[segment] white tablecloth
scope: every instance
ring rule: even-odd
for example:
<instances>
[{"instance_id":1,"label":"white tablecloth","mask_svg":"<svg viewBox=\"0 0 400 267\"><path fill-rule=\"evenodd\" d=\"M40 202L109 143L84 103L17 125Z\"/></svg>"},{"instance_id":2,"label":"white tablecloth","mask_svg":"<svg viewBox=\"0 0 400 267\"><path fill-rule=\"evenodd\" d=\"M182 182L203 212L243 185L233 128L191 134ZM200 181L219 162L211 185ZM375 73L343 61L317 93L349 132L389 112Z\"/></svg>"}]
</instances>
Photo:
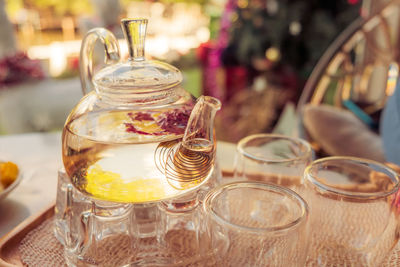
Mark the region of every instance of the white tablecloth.
<instances>
[{"instance_id":1,"label":"white tablecloth","mask_svg":"<svg viewBox=\"0 0 400 267\"><path fill-rule=\"evenodd\" d=\"M13 191L5 199L0 202L0 238L3 236L28 217L41 211L50 205L55 201L57 182L57 171L62 166L61 149L61 133L57 132L55 133L37 133L0 136L0 160L12 161L18 164L22 172L23 178L19 186ZM235 152L235 145L218 141L217 157L222 169L231 169Z\"/></svg>"}]
</instances>

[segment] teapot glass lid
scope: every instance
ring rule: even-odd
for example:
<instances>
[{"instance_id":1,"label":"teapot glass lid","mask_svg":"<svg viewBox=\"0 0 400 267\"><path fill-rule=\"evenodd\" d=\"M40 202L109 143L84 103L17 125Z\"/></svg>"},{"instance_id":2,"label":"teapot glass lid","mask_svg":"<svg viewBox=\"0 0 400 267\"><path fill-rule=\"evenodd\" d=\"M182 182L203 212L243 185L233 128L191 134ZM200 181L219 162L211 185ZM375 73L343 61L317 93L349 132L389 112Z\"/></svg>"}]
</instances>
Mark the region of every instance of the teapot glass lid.
<instances>
[{"instance_id":1,"label":"teapot glass lid","mask_svg":"<svg viewBox=\"0 0 400 267\"><path fill-rule=\"evenodd\" d=\"M176 86L182 82L182 74L178 69L169 64L154 60L145 60L145 38L148 19L123 19L121 23L126 40L128 44L129 58L127 61L118 63L107 67L101 70L95 75L93 80L95 85L102 88L110 88L123 91L126 90L132 90L144 92L158 90L167 89Z\"/></svg>"}]
</instances>

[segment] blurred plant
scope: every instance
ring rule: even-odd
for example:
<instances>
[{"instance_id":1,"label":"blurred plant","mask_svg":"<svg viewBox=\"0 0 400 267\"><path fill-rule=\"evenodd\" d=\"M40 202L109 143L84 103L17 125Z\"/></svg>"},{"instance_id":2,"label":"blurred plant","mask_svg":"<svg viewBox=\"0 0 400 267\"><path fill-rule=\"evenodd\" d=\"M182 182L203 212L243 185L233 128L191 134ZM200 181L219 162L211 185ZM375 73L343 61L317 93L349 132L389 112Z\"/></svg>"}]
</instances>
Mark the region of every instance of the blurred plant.
<instances>
[{"instance_id":1,"label":"blurred plant","mask_svg":"<svg viewBox=\"0 0 400 267\"><path fill-rule=\"evenodd\" d=\"M285 0L278 1L274 0L263 1L259 0L237 0L235 11L231 17L232 24L229 36L229 42L222 56L223 63L228 66L235 65L245 66L253 72L263 72L271 70L274 66L281 65L289 66L294 69L301 78L307 78L317 61L333 40L353 21L359 16L361 0L331 0L327 1L309 0L295 0L291 1Z\"/></svg>"},{"instance_id":2,"label":"blurred plant","mask_svg":"<svg viewBox=\"0 0 400 267\"><path fill-rule=\"evenodd\" d=\"M43 79L45 75L39 61L30 59L24 52L19 52L14 55L5 57L0 60L0 88L4 87L8 85L13 85L22 82L34 80L38 80Z\"/></svg>"},{"instance_id":3,"label":"blurred plant","mask_svg":"<svg viewBox=\"0 0 400 267\"><path fill-rule=\"evenodd\" d=\"M195 3L202 4L202 5L207 3L211 0L160 0L156 1L154 0L138 0L141 1L156 2L167 3L165 4L172 3ZM122 5L126 5L132 2L139 1L137 0L122 0L120 1Z\"/></svg>"},{"instance_id":4,"label":"blurred plant","mask_svg":"<svg viewBox=\"0 0 400 267\"><path fill-rule=\"evenodd\" d=\"M29 8L33 7L39 9L50 9L54 11L55 15L75 15L91 13L92 11L92 4L90 0L69 0L65 1L53 0L6 0L7 5L7 9L10 14L13 14L19 10L23 8Z\"/></svg>"},{"instance_id":5,"label":"blurred plant","mask_svg":"<svg viewBox=\"0 0 400 267\"><path fill-rule=\"evenodd\" d=\"M16 14L19 10L23 8L24 5L23 0L6 0L6 6L7 14L12 15L12 16Z\"/></svg>"}]
</instances>

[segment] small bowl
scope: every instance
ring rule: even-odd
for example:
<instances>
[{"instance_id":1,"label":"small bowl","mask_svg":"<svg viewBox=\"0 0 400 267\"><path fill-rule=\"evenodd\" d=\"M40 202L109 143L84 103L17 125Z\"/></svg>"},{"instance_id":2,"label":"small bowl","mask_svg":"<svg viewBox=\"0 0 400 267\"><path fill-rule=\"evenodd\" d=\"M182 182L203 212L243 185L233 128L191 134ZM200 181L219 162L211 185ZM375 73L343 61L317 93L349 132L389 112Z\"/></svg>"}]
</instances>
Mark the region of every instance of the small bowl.
<instances>
[{"instance_id":1,"label":"small bowl","mask_svg":"<svg viewBox=\"0 0 400 267\"><path fill-rule=\"evenodd\" d=\"M20 183L22 179L22 174L20 170L19 173L15 181L2 191L0 193L0 201L6 198L8 194L16 188Z\"/></svg>"}]
</instances>

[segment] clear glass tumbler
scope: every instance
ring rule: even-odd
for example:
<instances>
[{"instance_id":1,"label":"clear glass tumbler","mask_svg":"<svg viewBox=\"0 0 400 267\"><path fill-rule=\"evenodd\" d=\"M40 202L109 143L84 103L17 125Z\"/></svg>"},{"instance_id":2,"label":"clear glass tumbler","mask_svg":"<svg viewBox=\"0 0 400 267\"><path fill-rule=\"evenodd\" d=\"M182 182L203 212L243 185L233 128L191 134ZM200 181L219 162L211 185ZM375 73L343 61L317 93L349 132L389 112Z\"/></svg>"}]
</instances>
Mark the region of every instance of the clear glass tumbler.
<instances>
[{"instance_id":1,"label":"clear glass tumbler","mask_svg":"<svg viewBox=\"0 0 400 267\"><path fill-rule=\"evenodd\" d=\"M399 235L399 214L396 208L399 186L399 178L394 171L382 164L372 161L349 157L327 157L314 162L305 170L305 186L300 193L310 206L310 217L311 241L310 254L307 263L312 266L380 266L398 241Z\"/></svg>"},{"instance_id":2,"label":"clear glass tumbler","mask_svg":"<svg viewBox=\"0 0 400 267\"><path fill-rule=\"evenodd\" d=\"M281 135L269 134L259 134L246 137L240 141L237 146L237 152L235 161L234 176L235 180L252 180L269 182L291 188L297 191L296 188L303 184L302 178L305 168L312 160L312 150L309 144L305 141L301 139Z\"/></svg>"},{"instance_id":3,"label":"clear glass tumbler","mask_svg":"<svg viewBox=\"0 0 400 267\"><path fill-rule=\"evenodd\" d=\"M305 266L308 244L307 240L308 236L308 206L300 196L292 190L276 185L251 181L247 182L238 182L222 185L209 192L203 203L207 225L207 229L210 239L209 243L214 249L215 266Z\"/></svg>"}]
</instances>

